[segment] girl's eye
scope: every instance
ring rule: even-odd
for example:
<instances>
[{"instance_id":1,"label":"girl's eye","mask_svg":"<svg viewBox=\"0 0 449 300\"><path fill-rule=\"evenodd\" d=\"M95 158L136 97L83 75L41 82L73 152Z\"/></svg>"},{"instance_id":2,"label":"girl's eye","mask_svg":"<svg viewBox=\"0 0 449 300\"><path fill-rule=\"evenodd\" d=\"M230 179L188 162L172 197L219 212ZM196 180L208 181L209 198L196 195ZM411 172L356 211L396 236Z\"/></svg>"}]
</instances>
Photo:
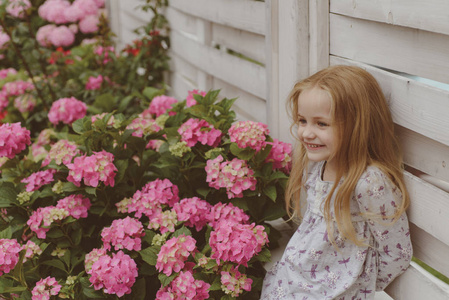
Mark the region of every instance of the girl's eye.
<instances>
[{"instance_id":1,"label":"girl's eye","mask_svg":"<svg viewBox=\"0 0 449 300\"><path fill-rule=\"evenodd\" d=\"M326 127L330 125L328 124L323 122L319 122L317 123L319 127Z\"/></svg>"},{"instance_id":2,"label":"girl's eye","mask_svg":"<svg viewBox=\"0 0 449 300\"><path fill-rule=\"evenodd\" d=\"M307 123L305 119L303 118L299 118L298 121L299 124L302 125L306 124Z\"/></svg>"}]
</instances>

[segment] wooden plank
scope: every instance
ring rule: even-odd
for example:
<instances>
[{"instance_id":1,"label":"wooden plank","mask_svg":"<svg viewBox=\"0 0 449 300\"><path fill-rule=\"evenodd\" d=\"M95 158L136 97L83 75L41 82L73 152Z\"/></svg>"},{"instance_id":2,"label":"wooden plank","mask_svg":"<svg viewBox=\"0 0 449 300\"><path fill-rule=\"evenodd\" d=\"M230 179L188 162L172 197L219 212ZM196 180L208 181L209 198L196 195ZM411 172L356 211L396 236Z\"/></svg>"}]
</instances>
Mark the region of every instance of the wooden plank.
<instances>
[{"instance_id":1,"label":"wooden plank","mask_svg":"<svg viewBox=\"0 0 449 300\"><path fill-rule=\"evenodd\" d=\"M153 15L152 11L150 10L146 12L139 8L143 5L142 1L138 0L128 0L126 1L120 1L120 10L122 14L125 14L134 19L144 24L148 23L151 19Z\"/></svg>"},{"instance_id":2,"label":"wooden plank","mask_svg":"<svg viewBox=\"0 0 449 300\"><path fill-rule=\"evenodd\" d=\"M181 74L177 72L171 72L170 75L170 81L171 87L168 91L168 95L175 98L179 101L181 101L185 100L188 94L188 91L192 90L196 88L196 85L194 84L187 78Z\"/></svg>"},{"instance_id":3,"label":"wooden plank","mask_svg":"<svg viewBox=\"0 0 449 300\"><path fill-rule=\"evenodd\" d=\"M309 73L313 74L320 70L329 66L329 1L315 0L309 2L309 34L310 38L309 45Z\"/></svg>"},{"instance_id":4,"label":"wooden plank","mask_svg":"<svg viewBox=\"0 0 449 300\"><path fill-rule=\"evenodd\" d=\"M192 35L196 35L196 18L182 12L171 7L167 7L165 15L170 25L170 29L173 30L185 32L192 34Z\"/></svg>"},{"instance_id":5,"label":"wooden plank","mask_svg":"<svg viewBox=\"0 0 449 300\"><path fill-rule=\"evenodd\" d=\"M215 43L242 54L260 63L265 64L265 36L257 34L214 23L212 26L212 38Z\"/></svg>"},{"instance_id":6,"label":"wooden plank","mask_svg":"<svg viewBox=\"0 0 449 300\"><path fill-rule=\"evenodd\" d=\"M172 51L179 56L193 64L199 69L227 82L261 98L266 98L266 77L265 68L250 62L222 52L214 48L205 46L198 43L176 32L172 32L171 39Z\"/></svg>"},{"instance_id":7,"label":"wooden plank","mask_svg":"<svg viewBox=\"0 0 449 300\"><path fill-rule=\"evenodd\" d=\"M206 20L228 26L263 35L265 34L265 5L263 2L247 0L191 0L187 1L183 0L170 0L169 5L172 7L197 17L206 19Z\"/></svg>"},{"instance_id":8,"label":"wooden plank","mask_svg":"<svg viewBox=\"0 0 449 300\"><path fill-rule=\"evenodd\" d=\"M436 283L431 277L425 275L425 273L416 264L412 264L407 270L407 271L397 278L387 287L386 291L394 300L421 300L425 299L440 300L447 300L449 297L449 291L444 285Z\"/></svg>"},{"instance_id":9,"label":"wooden plank","mask_svg":"<svg viewBox=\"0 0 449 300\"><path fill-rule=\"evenodd\" d=\"M197 72L198 74L198 69L190 63L182 58L178 56L172 51L169 52L170 56L170 71L178 73L182 76L188 79L196 89L197 87L198 89L198 85L196 81L198 77Z\"/></svg>"},{"instance_id":10,"label":"wooden plank","mask_svg":"<svg viewBox=\"0 0 449 300\"><path fill-rule=\"evenodd\" d=\"M449 83L448 68L449 70L449 36L420 30L351 18L345 16L330 14L330 50L331 54L377 66L410 74L426 78L445 83Z\"/></svg>"},{"instance_id":11,"label":"wooden plank","mask_svg":"<svg viewBox=\"0 0 449 300\"><path fill-rule=\"evenodd\" d=\"M414 28L438 33L449 34L449 2L445 0L411 0L403 1L381 0L372 1L358 0L336 0L330 2L330 8L331 12L344 15L396 25Z\"/></svg>"}]
</instances>

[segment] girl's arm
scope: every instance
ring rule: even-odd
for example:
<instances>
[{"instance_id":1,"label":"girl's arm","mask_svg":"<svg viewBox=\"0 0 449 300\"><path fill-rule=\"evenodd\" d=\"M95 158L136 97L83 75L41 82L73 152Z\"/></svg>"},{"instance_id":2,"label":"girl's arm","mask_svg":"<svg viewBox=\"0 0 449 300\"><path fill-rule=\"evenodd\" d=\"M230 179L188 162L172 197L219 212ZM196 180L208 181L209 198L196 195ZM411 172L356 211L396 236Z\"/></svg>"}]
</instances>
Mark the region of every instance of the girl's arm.
<instances>
[{"instance_id":1,"label":"girl's arm","mask_svg":"<svg viewBox=\"0 0 449 300\"><path fill-rule=\"evenodd\" d=\"M365 176L362 177L356 189L356 196L362 215L368 219L368 226L374 240L373 246L377 252L377 265L378 267L376 285L376 290L384 290L387 285L396 277L407 269L411 260L412 254L412 248L408 220L404 212L396 222L387 217L393 215L399 205L402 198L400 190L390 181L386 175L376 168L369 168Z\"/></svg>"}]
</instances>

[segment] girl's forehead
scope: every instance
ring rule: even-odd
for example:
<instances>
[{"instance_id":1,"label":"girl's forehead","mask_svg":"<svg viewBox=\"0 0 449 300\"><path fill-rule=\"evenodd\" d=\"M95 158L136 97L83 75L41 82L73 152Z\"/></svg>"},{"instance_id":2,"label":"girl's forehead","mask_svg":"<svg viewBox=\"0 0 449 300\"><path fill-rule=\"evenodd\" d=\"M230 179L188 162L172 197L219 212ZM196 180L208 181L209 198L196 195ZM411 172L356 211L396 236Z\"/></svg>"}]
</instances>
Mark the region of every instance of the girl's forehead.
<instances>
[{"instance_id":1,"label":"girl's forehead","mask_svg":"<svg viewBox=\"0 0 449 300\"><path fill-rule=\"evenodd\" d=\"M314 112L330 116L332 109L332 100L328 92L319 88L315 87L313 88L304 90L298 97L298 113L307 113Z\"/></svg>"}]
</instances>

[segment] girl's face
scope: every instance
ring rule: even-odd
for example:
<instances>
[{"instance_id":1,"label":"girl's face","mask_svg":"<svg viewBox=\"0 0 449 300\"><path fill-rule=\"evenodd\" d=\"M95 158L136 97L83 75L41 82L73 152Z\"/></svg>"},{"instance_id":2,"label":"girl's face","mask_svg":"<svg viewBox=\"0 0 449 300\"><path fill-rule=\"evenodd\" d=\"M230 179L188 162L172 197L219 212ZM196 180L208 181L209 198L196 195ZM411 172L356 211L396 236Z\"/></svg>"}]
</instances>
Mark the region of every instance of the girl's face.
<instances>
[{"instance_id":1,"label":"girl's face","mask_svg":"<svg viewBox=\"0 0 449 300\"><path fill-rule=\"evenodd\" d=\"M330 164L329 158L335 153L336 141L335 126L333 126L333 120L331 114L331 109L332 101L328 93L321 89L316 87L305 90L298 96L298 138L307 150L308 160L316 162L325 160Z\"/></svg>"}]
</instances>

